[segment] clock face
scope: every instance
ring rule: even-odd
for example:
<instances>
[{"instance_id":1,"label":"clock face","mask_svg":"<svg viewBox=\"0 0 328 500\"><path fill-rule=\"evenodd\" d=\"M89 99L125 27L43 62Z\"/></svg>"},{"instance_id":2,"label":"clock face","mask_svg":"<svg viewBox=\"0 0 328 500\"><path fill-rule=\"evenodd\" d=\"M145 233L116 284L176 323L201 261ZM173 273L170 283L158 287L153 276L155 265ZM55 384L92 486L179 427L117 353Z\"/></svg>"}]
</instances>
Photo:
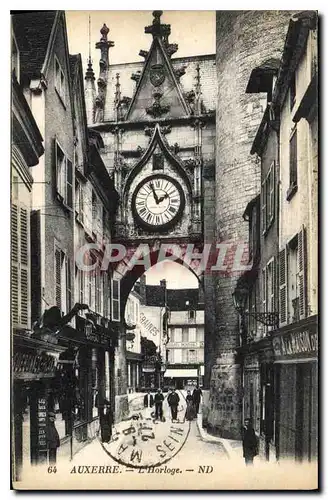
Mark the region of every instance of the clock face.
<instances>
[{"instance_id":1,"label":"clock face","mask_svg":"<svg viewBox=\"0 0 328 500\"><path fill-rule=\"evenodd\" d=\"M162 174L157 174L142 181L137 187L132 200L132 206L136 220L143 226L149 229L155 230L161 228L167 228L176 222L181 215L184 207L184 194L179 184L174 179Z\"/></svg>"}]
</instances>

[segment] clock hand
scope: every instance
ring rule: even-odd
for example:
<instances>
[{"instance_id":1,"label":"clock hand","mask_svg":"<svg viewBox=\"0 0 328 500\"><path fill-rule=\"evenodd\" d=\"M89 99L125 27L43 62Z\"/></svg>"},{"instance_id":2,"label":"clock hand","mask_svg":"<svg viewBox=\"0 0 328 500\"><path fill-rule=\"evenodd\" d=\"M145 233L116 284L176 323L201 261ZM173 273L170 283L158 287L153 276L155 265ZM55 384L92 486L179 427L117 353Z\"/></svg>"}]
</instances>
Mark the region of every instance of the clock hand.
<instances>
[{"instance_id":1,"label":"clock hand","mask_svg":"<svg viewBox=\"0 0 328 500\"><path fill-rule=\"evenodd\" d=\"M157 196L156 192L153 186L153 183L150 183L150 186L152 190L156 204L158 205L159 201L159 200Z\"/></svg>"},{"instance_id":2,"label":"clock hand","mask_svg":"<svg viewBox=\"0 0 328 500\"><path fill-rule=\"evenodd\" d=\"M167 193L158 199L158 203L162 202L164 199L168 198L168 194Z\"/></svg>"}]
</instances>

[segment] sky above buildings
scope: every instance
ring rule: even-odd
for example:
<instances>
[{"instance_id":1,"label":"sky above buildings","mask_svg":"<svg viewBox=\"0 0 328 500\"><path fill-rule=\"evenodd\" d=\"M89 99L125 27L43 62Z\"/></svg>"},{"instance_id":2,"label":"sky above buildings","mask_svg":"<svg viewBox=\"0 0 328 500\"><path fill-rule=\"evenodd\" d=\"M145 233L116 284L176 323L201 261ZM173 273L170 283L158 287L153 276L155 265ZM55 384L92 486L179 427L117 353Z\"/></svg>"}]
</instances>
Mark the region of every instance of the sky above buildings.
<instances>
[{"instance_id":1,"label":"sky above buildings","mask_svg":"<svg viewBox=\"0 0 328 500\"><path fill-rule=\"evenodd\" d=\"M98 70L99 66L100 51L95 48L95 44L100 40L100 29L105 22L110 30L108 39L115 42L115 47L111 48L109 53L110 63L114 64L127 62L144 61L138 54L140 49L148 50L153 37L144 33L144 27L153 23L152 11L66 11L66 17L68 34L69 50L71 54L81 53L85 70L89 51L89 15L91 24L91 56L93 60L94 70ZM173 57L177 57L215 53L215 11L164 11L161 19L162 23L171 24L170 42L179 44L179 50Z\"/></svg>"},{"instance_id":2,"label":"sky above buildings","mask_svg":"<svg viewBox=\"0 0 328 500\"><path fill-rule=\"evenodd\" d=\"M167 288L173 289L194 288L198 288L198 281L196 277L193 273L183 266L174 262L170 261L165 261L152 267L145 273L146 279L146 284L151 285L159 285L161 279L166 279L167 283Z\"/></svg>"}]
</instances>

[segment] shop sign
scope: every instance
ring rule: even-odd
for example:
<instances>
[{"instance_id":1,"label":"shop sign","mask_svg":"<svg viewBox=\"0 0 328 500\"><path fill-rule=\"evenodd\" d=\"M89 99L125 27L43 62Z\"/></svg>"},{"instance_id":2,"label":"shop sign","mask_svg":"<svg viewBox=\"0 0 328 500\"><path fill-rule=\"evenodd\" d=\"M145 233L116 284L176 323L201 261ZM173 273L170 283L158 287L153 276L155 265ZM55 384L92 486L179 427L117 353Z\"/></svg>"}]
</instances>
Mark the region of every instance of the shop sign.
<instances>
[{"instance_id":1,"label":"shop sign","mask_svg":"<svg viewBox=\"0 0 328 500\"><path fill-rule=\"evenodd\" d=\"M259 360L257 355L252 355L254 356L246 356L244 362L244 368L247 369L258 369L259 367Z\"/></svg>"},{"instance_id":2,"label":"shop sign","mask_svg":"<svg viewBox=\"0 0 328 500\"><path fill-rule=\"evenodd\" d=\"M145 373L154 373L155 371L155 366L152 364L147 364L142 366L142 371Z\"/></svg>"},{"instance_id":3,"label":"shop sign","mask_svg":"<svg viewBox=\"0 0 328 500\"><path fill-rule=\"evenodd\" d=\"M46 437L47 431L47 401L45 397L40 397L37 401L37 410L38 430L37 437L38 441L38 445L39 455L47 451L47 435Z\"/></svg>"},{"instance_id":4,"label":"shop sign","mask_svg":"<svg viewBox=\"0 0 328 500\"><path fill-rule=\"evenodd\" d=\"M85 335L86 339L92 342L99 344L106 345L108 342L108 338L104 335L100 333L93 331L93 329L91 328L86 328L85 333Z\"/></svg>"},{"instance_id":5,"label":"shop sign","mask_svg":"<svg viewBox=\"0 0 328 500\"><path fill-rule=\"evenodd\" d=\"M48 374L54 372L57 363L57 359L53 356L46 354L33 354L21 352L15 352L13 359L13 370L15 374L18 373Z\"/></svg>"},{"instance_id":6,"label":"shop sign","mask_svg":"<svg viewBox=\"0 0 328 500\"><path fill-rule=\"evenodd\" d=\"M316 331L311 333L310 330L298 331L287 333L281 336L273 337L273 348L275 357L286 357L295 356L299 357L302 355L316 355L318 348L318 334Z\"/></svg>"}]
</instances>

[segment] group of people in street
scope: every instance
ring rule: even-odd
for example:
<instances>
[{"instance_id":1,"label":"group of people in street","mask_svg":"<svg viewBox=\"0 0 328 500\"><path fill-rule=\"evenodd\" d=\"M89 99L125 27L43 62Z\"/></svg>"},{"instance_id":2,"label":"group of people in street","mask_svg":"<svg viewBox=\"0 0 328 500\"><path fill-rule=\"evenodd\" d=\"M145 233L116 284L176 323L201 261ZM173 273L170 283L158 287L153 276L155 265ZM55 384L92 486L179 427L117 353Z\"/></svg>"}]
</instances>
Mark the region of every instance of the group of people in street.
<instances>
[{"instance_id":1,"label":"group of people in street","mask_svg":"<svg viewBox=\"0 0 328 500\"><path fill-rule=\"evenodd\" d=\"M155 405L155 419L164 422L165 418L163 414L163 408L164 396L161 389L159 388L153 397L149 389L144 397L144 408L153 408ZM192 395L190 390L187 390L186 405L185 419L190 421L194 419L197 415L199 411L199 407L202 393L201 389L197 386L194 390ZM170 408L172 423L178 422L178 411L180 400L180 396L173 387L170 391L167 397L167 402Z\"/></svg>"}]
</instances>

